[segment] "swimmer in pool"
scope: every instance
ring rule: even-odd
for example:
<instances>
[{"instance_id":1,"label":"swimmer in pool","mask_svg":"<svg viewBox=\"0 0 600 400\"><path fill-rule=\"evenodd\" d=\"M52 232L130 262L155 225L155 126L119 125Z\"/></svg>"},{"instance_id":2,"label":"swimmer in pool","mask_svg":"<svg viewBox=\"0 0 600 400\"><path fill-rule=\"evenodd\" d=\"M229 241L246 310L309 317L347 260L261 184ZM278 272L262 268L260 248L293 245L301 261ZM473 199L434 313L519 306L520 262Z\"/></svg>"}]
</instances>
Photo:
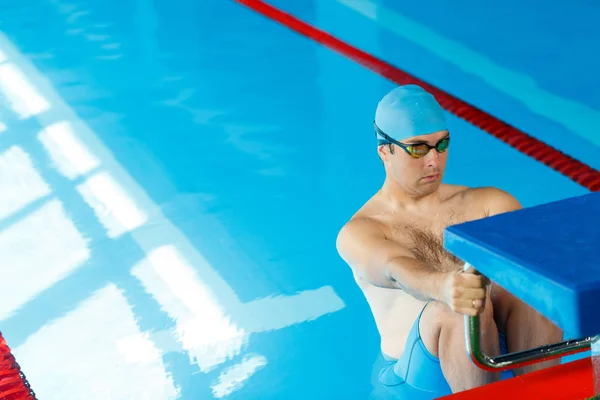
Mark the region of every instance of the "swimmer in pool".
<instances>
[{"instance_id":1,"label":"swimmer in pool","mask_svg":"<svg viewBox=\"0 0 600 400\"><path fill-rule=\"evenodd\" d=\"M418 86L408 85L396 88L383 97L376 108L374 125L378 153L385 170L385 178L382 186L350 219L339 232L336 245L340 256L350 266L356 281L371 308L381 339L382 363L377 380L396 398L425 399L465 390L501 379L501 374L483 371L470 361L465 350L464 315L479 315L482 332L482 349L491 356L528 349L563 340L563 332L534 310L496 284L488 282L484 277L463 271L464 262L443 249L443 230L450 225L520 209L519 201L505 191L491 187L472 188L442 183L449 151L450 137L443 111L434 97ZM559 364L560 359L516 369L516 375Z\"/></svg>"}]
</instances>

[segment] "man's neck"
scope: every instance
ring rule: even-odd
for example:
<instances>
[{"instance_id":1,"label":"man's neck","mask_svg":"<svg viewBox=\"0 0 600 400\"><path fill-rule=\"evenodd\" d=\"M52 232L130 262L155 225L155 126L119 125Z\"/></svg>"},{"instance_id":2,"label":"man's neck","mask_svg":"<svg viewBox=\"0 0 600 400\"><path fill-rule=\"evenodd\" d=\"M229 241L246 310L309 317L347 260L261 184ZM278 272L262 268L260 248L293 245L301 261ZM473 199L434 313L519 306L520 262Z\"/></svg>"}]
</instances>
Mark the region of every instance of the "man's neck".
<instances>
[{"instance_id":1,"label":"man's neck","mask_svg":"<svg viewBox=\"0 0 600 400\"><path fill-rule=\"evenodd\" d=\"M389 202L394 208L402 208L415 211L428 209L433 205L439 204L440 202L439 188L433 192L428 194L412 193L403 188L394 181L390 179L386 179L380 192Z\"/></svg>"}]
</instances>

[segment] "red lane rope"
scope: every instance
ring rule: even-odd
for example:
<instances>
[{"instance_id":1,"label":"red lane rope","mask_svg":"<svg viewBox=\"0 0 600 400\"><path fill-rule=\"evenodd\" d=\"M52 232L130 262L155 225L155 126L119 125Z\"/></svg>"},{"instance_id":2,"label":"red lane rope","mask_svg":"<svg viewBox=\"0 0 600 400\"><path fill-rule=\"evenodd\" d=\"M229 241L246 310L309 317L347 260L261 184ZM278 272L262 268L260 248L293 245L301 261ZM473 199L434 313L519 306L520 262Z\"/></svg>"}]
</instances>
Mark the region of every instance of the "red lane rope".
<instances>
[{"instance_id":1,"label":"red lane rope","mask_svg":"<svg viewBox=\"0 0 600 400\"><path fill-rule=\"evenodd\" d=\"M36 400L35 395L10 350L0 332L0 400Z\"/></svg>"},{"instance_id":2,"label":"red lane rope","mask_svg":"<svg viewBox=\"0 0 600 400\"><path fill-rule=\"evenodd\" d=\"M297 18L270 5L261 0L234 0L270 19L275 21L330 49L339 53L363 66L400 85L411 84L418 84L434 95L445 110L463 119L526 155L542 163L560 173L593 192L600 191L600 172L568 155L494 117L478 108L443 91L403 71L396 67L346 43L335 37L302 21Z\"/></svg>"}]
</instances>

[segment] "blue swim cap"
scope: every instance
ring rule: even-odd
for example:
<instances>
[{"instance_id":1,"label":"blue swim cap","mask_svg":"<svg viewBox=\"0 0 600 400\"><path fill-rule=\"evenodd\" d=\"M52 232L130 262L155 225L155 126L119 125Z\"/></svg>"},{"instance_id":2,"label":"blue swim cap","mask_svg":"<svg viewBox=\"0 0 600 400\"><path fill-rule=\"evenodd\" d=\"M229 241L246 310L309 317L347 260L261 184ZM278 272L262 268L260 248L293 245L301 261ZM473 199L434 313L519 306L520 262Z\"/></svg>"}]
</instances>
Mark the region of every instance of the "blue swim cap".
<instances>
[{"instance_id":1,"label":"blue swim cap","mask_svg":"<svg viewBox=\"0 0 600 400\"><path fill-rule=\"evenodd\" d=\"M444 113L442 108L433 96L417 85L406 85L395 88L383 97L377 107L375 115L375 126L382 132L398 142L411 137L429 134L447 129ZM390 142L378 134L379 145Z\"/></svg>"}]
</instances>

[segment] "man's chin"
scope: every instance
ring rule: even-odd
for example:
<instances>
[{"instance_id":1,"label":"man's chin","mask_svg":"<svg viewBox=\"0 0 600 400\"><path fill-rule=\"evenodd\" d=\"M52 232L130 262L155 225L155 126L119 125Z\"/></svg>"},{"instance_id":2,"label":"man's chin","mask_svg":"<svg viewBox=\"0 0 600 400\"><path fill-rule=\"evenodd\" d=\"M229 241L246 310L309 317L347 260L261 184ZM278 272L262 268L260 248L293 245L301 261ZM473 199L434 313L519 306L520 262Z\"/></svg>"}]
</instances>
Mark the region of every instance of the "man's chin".
<instances>
[{"instance_id":1,"label":"man's chin","mask_svg":"<svg viewBox=\"0 0 600 400\"><path fill-rule=\"evenodd\" d=\"M438 189L441 184L441 179L436 180L432 181L427 181L423 182L423 181L419 182L419 187L420 191L424 194L429 194L434 192Z\"/></svg>"}]
</instances>

